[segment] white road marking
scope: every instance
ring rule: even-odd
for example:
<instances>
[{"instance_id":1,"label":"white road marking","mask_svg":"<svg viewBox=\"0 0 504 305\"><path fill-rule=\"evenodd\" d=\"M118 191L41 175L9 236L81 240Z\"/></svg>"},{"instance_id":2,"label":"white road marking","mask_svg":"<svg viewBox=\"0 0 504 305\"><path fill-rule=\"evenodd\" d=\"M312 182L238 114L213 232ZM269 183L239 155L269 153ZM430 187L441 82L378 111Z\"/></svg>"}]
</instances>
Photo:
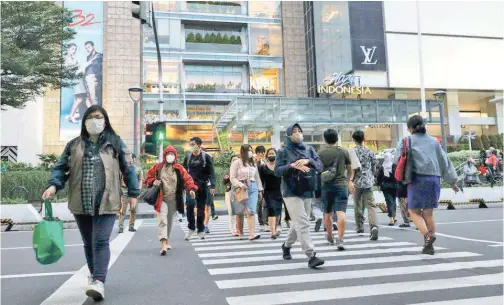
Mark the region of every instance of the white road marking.
<instances>
[{"instance_id":1,"label":"white road marking","mask_svg":"<svg viewBox=\"0 0 504 305\"><path fill-rule=\"evenodd\" d=\"M472 305L476 304L495 305L501 305L504 303L504 299L502 295L501 296L483 297L478 298L460 299L447 301L443 301L433 302L424 303L410 304L413 305L454 305L452 304L461 305Z\"/></svg>"},{"instance_id":2,"label":"white road marking","mask_svg":"<svg viewBox=\"0 0 504 305\"><path fill-rule=\"evenodd\" d=\"M377 249L354 251L321 252L317 251L317 256L323 259L330 257L343 257L363 255L380 254L398 253L409 252L420 253L422 249L421 247L403 247L405 248ZM277 251L277 255L269 256L242 257L234 258L226 258L207 260L203 260L203 265L212 265L240 263L258 262L271 261L282 261L283 257ZM292 259L306 259L306 255L302 254L295 254L297 255L292 255ZM436 246L436 250L444 250L447 248L437 247Z\"/></svg>"},{"instance_id":3,"label":"white road marking","mask_svg":"<svg viewBox=\"0 0 504 305\"><path fill-rule=\"evenodd\" d=\"M246 242L238 245L223 246L201 247L196 247L194 251L210 251L221 250L242 249L249 249L258 248L271 247L280 248L281 243L269 243L263 244L247 241ZM368 238L359 237L353 238L345 239L345 243L362 242L369 242ZM313 242L314 245L326 245L328 241L324 241L326 240L318 242ZM384 241L388 241L393 240L393 238L387 237L381 237L380 240Z\"/></svg>"},{"instance_id":4,"label":"white road marking","mask_svg":"<svg viewBox=\"0 0 504 305\"><path fill-rule=\"evenodd\" d=\"M12 250L29 249L33 249L33 246L28 246L30 247L13 247L5 248L1 248L2 252L4 250ZM70 247L83 246L82 242L81 244L66 244L65 247Z\"/></svg>"},{"instance_id":5,"label":"white road marking","mask_svg":"<svg viewBox=\"0 0 504 305\"><path fill-rule=\"evenodd\" d=\"M33 277L54 276L63 275L70 275L75 273L77 271L73 271L69 272L59 272L43 273L23 274L2 275L1 274L0 278L3 279L20 278Z\"/></svg>"},{"instance_id":6,"label":"white road marking","mask_svg":"<svg viewBox=\"0 0 504 305\"><path fill-rule=\"evenodd\" d=\"M263 250L245 251L226 252L208 253L198 253L198 256L202 258L231 257L242 256L262 255L267 254L278 254L280 250L276 249L261 249ZM414 243L406 242L393 242L385 243L373 242L362 244L351 244L349 245L345 244L346 250L355 249L376 248L391 247L414 246ZM320 253L320 251L328 250L335 251L335 245L331 245L327 246L316 247L317 253ZM291 253L298 252L302 252L302 249L299 247L291 247Z\"/></svg>"},{"instance_id":7,"label":"white road marking","mask_svg":"<svg viewBox=\"0 0 504 305\"><path fill-rule=\"evenodd\" d=\"M503 282L503 272L498 274L484 275L446 279L413 281L409 282L378 284L353 286L347 287L284 292L280 293L275 293L229 297L227 299L229 305L270 305L289 304L330 300L356 298L361 297L383 295L424 291L450 289L502 284Z\"/></svg>"},{"instance_id":8,"label":"white road marking","mask_svg":"<svg viewBox=\"0 0 504 305\"><path fill-rule=\"evenodd\" d=\"M86 301L87 297L84 293L86 283L89 272L87 265L85 265L71 277L40 305L81 305ZM110 258L109 269L115 262L121 253L134 236L134 232L127 232L118 235L110 244L110 248L111 254ZM141 227L142 220L135 220L135 228Z\"/></svg>"},{"instance_id":9,"label":"white road marking","mask_svg":"<svg viewBox=\"0 0 504 305\"><path fill-rule=\"evenodd\" d=\"M449 222L440 223L436 223L436 225L440 225L455 224L475 223L493 222L499 222L504 220L504 219L494 219L490 220L481 220L467 221Z\"/></svg>"},{"instance_id":10,"label":"white road marking","mask_svg":"<svg viewBox=\"0 0 504 305\"><path fill-rule=\"evenodd\" d=\"M375 257L352 259L344 260L326 261L323 267L347 266L350 265L362 265L384 263L390 263L412 261L417 261L441 259L453 258L472 257L481 256L481 254L466 252L450 252L448 253L442 253L431 256L432 255L420 255L422 254L383 257ZM282 264L270 264L238 267L236 266L232 267L209 269L208 270L211 275L236 274L260 272L269 272L281 270L291 270L307 268L307 262L296 263Z\"/></svg>"},{"instance_id":11,"label":"white road marking","mask_svg":"<svg viewBox=\"0 0 504 305\"><path fill-rule=\"evenodd\" d=\"M217 286L221 289L243 288L248 287L270 286L292 284L310 282L319 282L340 280L349 279L368 278L370 273L374 278L378 277L393 276L412 274L416 274L434 272L452 271L476 268L487 268L503 266L503 260L490 260L486 261L481 261L459 262L450 263L430 264L416 266L398 267L379 269L348 271L308 274L299 274L295 275L263 277L253 278L244 278L229 280L216 281Z\"/></svg>"},{"instance_id":12,"label":"white road marking","mask_svg":"<svg viewBox=\"0 0 504 305\"><path fill-rule=\"evenodd\" d=\"M199 243L211 243L215 241L233 241L240 240L239 237L233 237L230 233L226 234L218 235L213 233L211 234L206 235L206 239L202 240L198 239L192 240L190 241L194 244ZM325 236L326 232L320 231L322 232L310 232L311 237L318 236ZM350 230L346 230L345 235L345 237L352 236L356 236L355 231ZM261 232L261 238L262 240L264 234L265 239L270 239L271 233L267 232ZM287 235L287 231L283 231L279 238L285 237ZM335 237L338 234L335 232L332 233ZM246 237L245 234L244 237Z\"/></svg>"}]
</instances>

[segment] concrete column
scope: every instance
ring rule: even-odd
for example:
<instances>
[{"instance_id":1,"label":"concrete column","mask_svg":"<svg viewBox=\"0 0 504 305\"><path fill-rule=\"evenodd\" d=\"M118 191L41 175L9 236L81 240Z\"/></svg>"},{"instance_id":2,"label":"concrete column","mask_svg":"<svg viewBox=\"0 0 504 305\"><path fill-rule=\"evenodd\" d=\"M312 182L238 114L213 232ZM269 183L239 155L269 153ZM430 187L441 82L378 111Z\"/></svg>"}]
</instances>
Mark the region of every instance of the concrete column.
<instances>
[{"instance_id":1,"label":"concrete column","mask_svg":"<svg viewBox=\"0 0 504 305\"><path fill-rule=\"evenodd\" d=\"M242 130L243 140L243 144L249 144L248 139L248 134L249 128L248 126L244 126Z\"/></svg>"},{"instance_id":2,"label":"concrete column","mask_svg":"<svg viewBox=\"0 0 504 305\"><path fill-rule=\"evenodd\" d=\"M456 140L462 135L459 110L459 100L457 91L448 91L446 95L448 120L449 134L447 135L455 136Z\"/></svg>"},{"instance_id":3,"label":"concrete column","mask_svg":"<svg viewBox=\"0 0 504 305\"><path fill-rule=\"evenodd\" d=\"M504 133L503 121L504 121L503 117L503 113L504 109L503 104L504 99L503 96L494 96L496 97L488 102L496 104L495 105L496 109L496 114L497 128L498 134L500 134Z\"/></svg>"},{"instance_id":4,"label":"concrete column","mask_svg":"<svg viewBox=\"0 0 504 305\"><path fill-rule=\"evenodd\" d=\"M275 125L273 126L272 126L271 145L273 148L277 149L277 150L281 148L281 142L280 135L281 129L279 125Z\"/></svg>"}]
</instances>

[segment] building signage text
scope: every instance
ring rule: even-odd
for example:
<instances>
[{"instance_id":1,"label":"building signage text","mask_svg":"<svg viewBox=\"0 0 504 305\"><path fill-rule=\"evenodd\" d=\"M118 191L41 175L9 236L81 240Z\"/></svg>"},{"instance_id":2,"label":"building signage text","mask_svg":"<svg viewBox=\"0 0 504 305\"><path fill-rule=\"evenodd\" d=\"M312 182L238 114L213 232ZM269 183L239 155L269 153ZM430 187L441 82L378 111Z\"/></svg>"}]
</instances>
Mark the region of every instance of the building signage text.
<instances>
[{"instance_id":1,"label":"building signage text","mask_svg":"<svg viewBox=\"0 0 504 305\"><path fill-rule=\"evenodd\" d=\"M341 72L336 72L338 73L333 73L324 79L324 85L317 86L317 93L340 94L346 94L357 95L370 94L372 93L369 87L365 86L360 86L360 82L358 82L358 77L352 74L344 74Z\"/></svg>"}]
</instances>

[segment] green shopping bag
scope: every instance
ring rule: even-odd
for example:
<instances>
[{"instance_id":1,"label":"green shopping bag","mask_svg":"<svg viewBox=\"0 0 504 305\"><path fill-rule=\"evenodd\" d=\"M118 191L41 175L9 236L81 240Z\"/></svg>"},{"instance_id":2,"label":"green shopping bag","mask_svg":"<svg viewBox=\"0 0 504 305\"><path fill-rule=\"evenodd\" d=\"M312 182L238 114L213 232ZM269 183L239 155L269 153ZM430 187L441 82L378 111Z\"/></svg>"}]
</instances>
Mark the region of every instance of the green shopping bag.
<instances>
[{"instance_id":1,"label":"green shopping bag","mask_svg":"<svg viewBox=\"0 0 504 305\"><path fill-rule=\"evenodd\" d=\"M63 222L57 218L53 218L52 205L49 200L44 200L45 212L45 216L42 221L35 225L33 235L33 246L37 261L41 264L45 265L55 263L64 255L65 251L63 233Z\"/></svg>"}]
</instances>

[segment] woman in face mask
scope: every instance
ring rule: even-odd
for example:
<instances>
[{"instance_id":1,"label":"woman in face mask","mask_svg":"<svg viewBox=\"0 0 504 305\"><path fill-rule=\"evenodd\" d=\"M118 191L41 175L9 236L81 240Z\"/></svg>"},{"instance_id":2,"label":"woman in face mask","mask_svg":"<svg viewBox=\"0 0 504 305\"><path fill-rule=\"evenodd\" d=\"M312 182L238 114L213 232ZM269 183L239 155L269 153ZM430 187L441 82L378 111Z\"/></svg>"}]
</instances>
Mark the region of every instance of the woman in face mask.
<instances>
[{"instance_id":1,"label":"woman in face mask","mask_svg":"<svg viewBox=\"0 0 504 305\"><path fill-rule=\"evenodd\" d=\"M256 236L254 231L255 225L256 206L259 198L262 198L262 193L263 189L258 170L253 159L253 154L252 147L247 144L241 145L240 153L241 159L236 160L231 164L230 173L230 181L234 187L239 187L248 192L248 200L241 204L244 204L246 208L248 229L249 229L249 240L252 241L260 238L260 234Z\"/></svg>"},{"instance_id":2,"label":"woman in face mask","mask_svg":"<svg viewBox=\"0 0 504 305\"><path fill-rule=\"evenodd\" d=\"M184 213L184 205L183 194L184 190L188 190L190 198L195 199L195 191L199 189L191 177L187 172L183 166L177 163L178 153L176 149L170 145L163 152L163 163L155 164L148 172L145 179L145 183L149 188L153 185L158 186L162 185L155 205L155 209L157 213L158 235L161 245L160 256L166 255L167 251L173 249L169 243L175 212Z\"/></svg>"},{"instance_id":3,"label":"woman in face mask","mask_svg":"<svg viewBox=\"0 0 504 305\"><path fill-rule=\"evenodd\" d=\"M53 169L49 183L50 187L43 194L43 199L49 199L59 190L63 189L68 179L69 183L68 198L68 208L74 216L82 238L88 267L90 272L86 294L96 300L104 299L104 288L110 257L109 241L116 217L121 207L121 174L123 175L127 190L128 197L135 198L139 196L140 190L134 168L131 164L131 154L123 142L112 128L106 111L100 105L94 105L87 110L83 117L80 136L70 141L66 146L59 160Z\"/></svg>"},{"instance_id":4,"label":"woman in face mask","mask_svg":"<svg viewBox=\"0 0 504 305\"><path fill-rule=\"evenodd\" d=\"M260 166L259 169L260 176L264 189L264 200L268 209L268 222L272 240L275 239L281 234L281 230L278 225L281 215L283 200L281 190L281 178L276 176L274 172L276 156L276 150L273 148L269 148L266 153L266 164Z\"/></svg>"},{"instance_id":5,"label":"woman in face mask","mask_svg":"<svg viewBox=\"0 0 504 305\"><path fill-rule=\"evenodd\" d=\"M232 207L235 206L233 200L233 196L232 187L230 179L229 172L224 175L223 179L223 183L225 187L225 202L228 210L229 220L229 227L232 237L239 236L243 235L242 231L238 229L237 222L238 217L240 222L241 219L241 228L243 228L243 219L242 214L237 216L237 211ZM235 155L231 157L230 164L239 159L239 156Z\"/></svg>"}]
</instances>

